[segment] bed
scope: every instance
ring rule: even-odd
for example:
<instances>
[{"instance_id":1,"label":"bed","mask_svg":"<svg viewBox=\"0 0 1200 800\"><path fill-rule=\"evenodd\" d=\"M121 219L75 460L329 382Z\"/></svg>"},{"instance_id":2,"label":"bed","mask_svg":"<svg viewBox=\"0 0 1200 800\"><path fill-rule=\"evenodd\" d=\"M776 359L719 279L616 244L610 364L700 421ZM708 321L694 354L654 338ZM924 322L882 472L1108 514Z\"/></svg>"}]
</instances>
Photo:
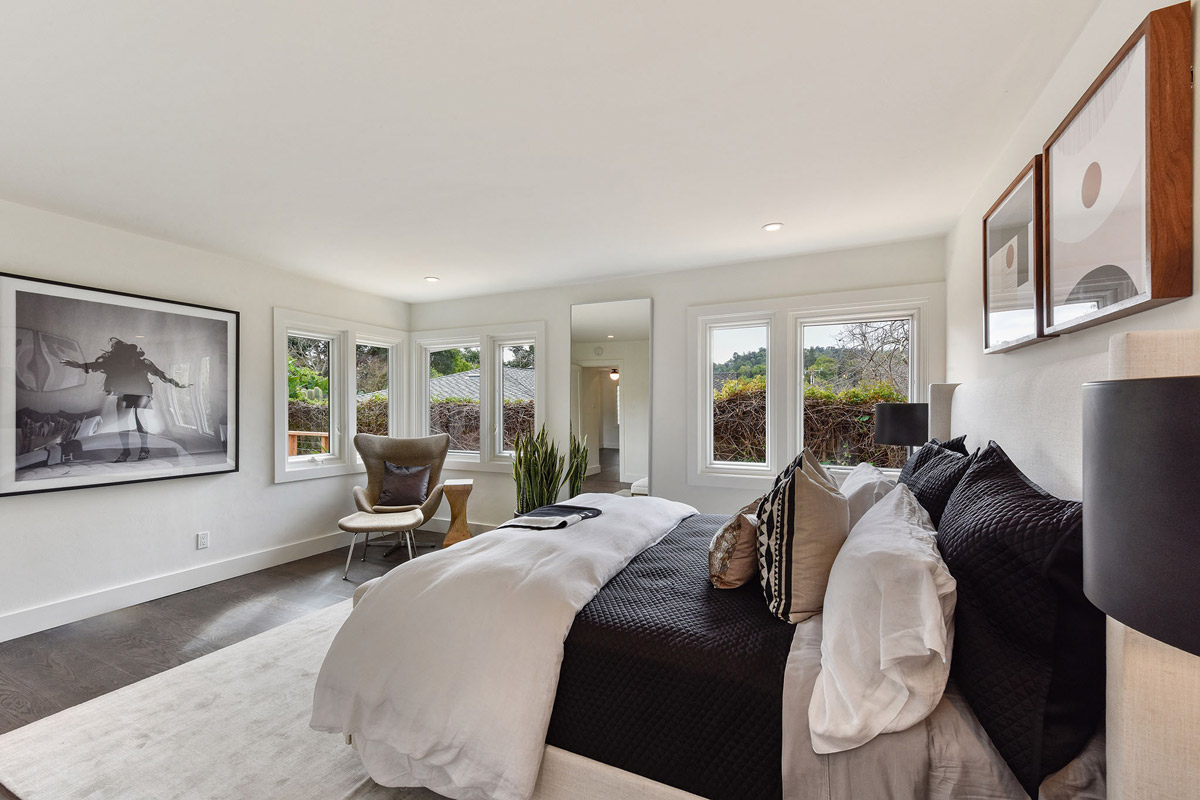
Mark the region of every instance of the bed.
<instances>
[{"instance_id":1,"label":"bed","mask_svg":"<svg viewBox=\"0 0 1200 800\"><path fill-rule=\"evenodd\" d=\"M702 592L704 563L694 555L723 517L691 516L602 581L602 588L579 610L565 643L533 797L542 800L591 797L669 798L782 797L1026 797L998 757L962 695L952 685L928 720L901 733L886 734L857 749L822 758L809 751L785 769L798 770L813 791L786 794L778 777L787 719L794 719L798 702L805 707L820 657L820 617L793 627L753 610L762 606L754 587L718 593ZM1081 383L1144 373L1149 353L1161 370L1184 370L1177 353L1196 346L1196 334L1124 334L1115 338L1110 353L1091 355L999 379L931 387L931 436L966 435L971 448L998 439L1033 480L1062 497L1079 497L1081 479ZM1098 735L1069 767L1042 785L1043 796L1103 797L1103 737ZM790 711L781 679L791 648L805 674L787 689L796 694ZM360 600L376 594L375 584L365 584L355 596ZM636 645L619 642L631 631Z\"/></svg>"}]
</instances>

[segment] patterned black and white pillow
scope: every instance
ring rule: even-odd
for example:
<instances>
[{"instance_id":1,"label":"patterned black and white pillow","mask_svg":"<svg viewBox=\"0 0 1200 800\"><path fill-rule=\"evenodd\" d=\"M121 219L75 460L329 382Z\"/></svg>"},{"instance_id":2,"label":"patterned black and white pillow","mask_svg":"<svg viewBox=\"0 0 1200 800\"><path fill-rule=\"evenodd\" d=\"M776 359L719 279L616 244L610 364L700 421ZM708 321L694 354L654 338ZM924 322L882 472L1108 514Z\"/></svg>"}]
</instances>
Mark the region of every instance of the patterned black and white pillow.
<instances>
[{"instance_id":1,"label":"patterned black and white pillow","mask_svg":"<svg viewBox=\"0 0 1200 800\"><path fill-rule=\"evenodd\" d=\"M758 526L758 555L760 579L769 610L778 618L794 623L800 622L821 611L830 569L849 531L849 509L847 500L838 490L834 481L809 451L805 450L778 475L772 489L762 500L757 510Z\"/></svg>"}]
</instances>

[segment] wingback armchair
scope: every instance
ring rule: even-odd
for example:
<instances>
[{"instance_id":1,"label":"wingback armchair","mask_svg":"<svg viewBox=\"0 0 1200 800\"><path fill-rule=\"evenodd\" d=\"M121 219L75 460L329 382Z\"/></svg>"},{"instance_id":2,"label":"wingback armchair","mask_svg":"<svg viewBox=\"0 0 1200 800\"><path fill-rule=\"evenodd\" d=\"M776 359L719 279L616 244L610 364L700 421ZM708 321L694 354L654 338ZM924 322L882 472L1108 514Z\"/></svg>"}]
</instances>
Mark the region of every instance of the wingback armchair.
<instances>
[{"instance_id":1,"label":"wingback armchair","mask_svg":"<svg viewBox=\"0 0 1200 800\"><path fill-rule=\"evenodd\" d=\"M363 460L367 474L367 487L354 486L353 495L358 511L339 520L339 527L353 534L343 578L347 578L355 542L359 533L365 534L363 553L364 561L371 533L403 533L411 559L415 543L411 532L434 515L443 498L441 474L451 438L445 434L416 438L395 438L358 433L354 438L354 444ZM420 505L387 506L378 504L385 474L385 461L397 465L430 467L426 500Z\"/></svg>"}]
</instances>

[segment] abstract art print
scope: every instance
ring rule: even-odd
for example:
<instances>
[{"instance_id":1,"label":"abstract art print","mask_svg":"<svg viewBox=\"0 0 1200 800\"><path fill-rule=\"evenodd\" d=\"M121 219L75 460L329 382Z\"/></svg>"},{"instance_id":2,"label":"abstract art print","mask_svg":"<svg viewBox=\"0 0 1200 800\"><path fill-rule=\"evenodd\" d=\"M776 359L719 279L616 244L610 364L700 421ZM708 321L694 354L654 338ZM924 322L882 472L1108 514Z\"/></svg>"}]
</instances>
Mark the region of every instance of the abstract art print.
<instances>
[{"instance_id":1,"label":"abstract art print","mask_svg":"<svg viewBox=\"0 0 1200 800\"><path fill-rule=\"evenodd\" d=\"M1043 339L1042 294L1040 289L1042 278L1042 158L1039 154L1026 166L986 214L983 220L984 262L984 353L1005 352Z\"/></svg>"},{"instance_id":2,"label":"abstract art print","mask_svg":"<svg viewBox=\"0 0 1200 800\"><path fill-rule=\"evenodd\" d=\"M238 312L9 275L0 273L0 417L0 496L235 471L238 467Z\"/></svg>"},{"instance_id":3,"label":"abstract art print","mask_svg":"<svg viewBox=\"0 0 1200 800\"><path fill-rule=\"evenodd\" d=\"M1106 321L1191 295L1192 103L1190 84L1191 30L1190 10L1183 4L1151 13L1047 142L1044 151L1047 187L1046 301L1045 330L1060 334Z\"/></svg>"}]
</instances>

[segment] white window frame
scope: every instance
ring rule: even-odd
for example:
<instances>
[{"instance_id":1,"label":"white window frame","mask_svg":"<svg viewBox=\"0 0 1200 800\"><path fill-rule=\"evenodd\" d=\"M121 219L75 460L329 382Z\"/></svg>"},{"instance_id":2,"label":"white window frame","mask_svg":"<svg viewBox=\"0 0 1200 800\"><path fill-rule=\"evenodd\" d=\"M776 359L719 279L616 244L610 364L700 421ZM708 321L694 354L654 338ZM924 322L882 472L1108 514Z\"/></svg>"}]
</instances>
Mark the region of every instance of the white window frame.
<instances>
[{"instance_id":1,"label":"white window frame","mask_svg":"<svg viewBox=\"0 0 1200 800\"><path fill-rule=\"evenodd\" d=\"M357 346L362 345L374 347L384 347L389 350L388 369L388 436L399 437L404 434L404 416L403 412L406 383L404 379L407 360L406 336L403 332L371 326L358 325L354 331L355 337L351 344L352 361L350 365L350 372L352 384L350 388L356 409L357 405ZM353 433L357 433L357 411L348 419ZM361 458L356 452L358 463L362 463Z\"/></svg>"},{"instance_id":2,"label":"white window frame","mask_svg":"<svg viewBox=\"0 0 1200 800\"><path fill-rule=\"evenodd\" d=\"M789 314L792 331L790 341L794 346L794 353L790 361L789 384L796 388L789 395L789 428L788 437L794 451L799 452L804 448L803 430L804 354L803 330L805 326L905 319L909 321L909 402L926 402L928 384L925 352L927 343L922 327L922 317L928 315L929 298L920 298L866 303L855 303L795 311ZM833 475L852 468L828 465L826 469ZM899 472L898 470L884 469L884 473Z\"/></svg>"},{"instance_id":3,"label":"white window frame","mask_svg":"<svg viewBox=\"0 0 1200 800\"><path fill-rule=\"evenodd\" d=\"M429 425L429 406L430 358L433 353L448 349L458 349L477 348L479 352L480 392L480 422L481 428L479 452L451 449L448 454L447 461L462 462L478 461L483 459L485 448L485 425L490 418L483 397L491 395L486 385L487 370L484 363L491 360L485 350L486 345L482 338L468 334L460 337L451 336L432 339L419 338L419 358L414 358L420 369L420 380L414 380L412 385L422 387L420 403L413 403L414 408L420 407L421 413L419 419L414 420L413 430L420 436L432 435Z\"/></svg>"},{"instance_id":4,"label":"white window frame","mask_svg":"<svg viewBox=\"0 0 1200 800\"><path fill-rule=\"evenodd\" d=\"M412 393L409 405L412 411L409 423L414 436L429 436L429 352L451 347L478 346L480 351L480 452L450 451L446 461L445 469L507 472L511 470L512 454L502 452L498 442L499 411L502 400L500 347L513 344L533 344L535 351L535 429L543 425L546 409L547 371L545 357L545 322L535 322L418 332L412 335Z\"/></svg>"},{"instance_id":5,"label":"white window frame","mask_svg":"<svg viewBox=\"0 0 1200 800\"><path fill-rule=\"evenodd\" d=\"M770 478L775 474L776 453L778 449L777 430L773 413L778 404L775 396L778 379L774 372L776 347L774 336L776 329L774 313L757 310L732 310L725 313L698 316L699 362L695 366L700 377L696 399L698 407L701 463L698 472L698 477L739 479ZM758 464L715 461L713 457L713 383L711 351L714 331L737 328L765 327L767 344L766 397L766 462Z\"/></svg>"},{"instance_id":6,"label":"white window frame","mask_svg":"<svg viewBox=\"0 0 1200 800\"><path fill-rule=\"evenodd\" d=\"M491 433L491 450L497 458L504 458L511 465L512 451L504 451L503 440L503 351L505 347L520 346L533 346L534 352L535 387L542 378L544 370L540 366L541 351L532 336L498 336L491 337L495 372L495 386L491 396L491 403L493 410ZM535 421L541 413L541 402L535 397ZM535 430L539 423L535 423Z\"/></svg>"},{"instance_id":7,"label":"white window frame","mask_svg":"<svg viewBox=\"0 0 1200 800\"><path fill-rule=\"evenodd\" d=\"M356 415L357 386L356 375L356 346L360 343L391 347L389 366L389 427L394 435L402 435L403 413L398 400L406 396L404 352L408 334L404 331L276 307L274 311L274 448L275 482L279 483L363 472L365 468L353 444L357 424ZM288 337L293 335L330 338L330 450L329 454L289 457L287 453L288 411Z\"/></svg>"},{"instance_id":8,"label":"white window frame","mask_svg":"<svg viewBox=\"0 0 1200 800\"><path fill-rule=\"evenodd\" d=\"M911 318L911 402L926 402L928 384L945 379L945 283L934 283L814 295L771 298L754 301L691 307L687 310L688 330L688 485L768 491L775 476L803 447L803 369L802 326L870 319ZM768 350L768 465L751 468L711 463L711 364L707 364L710 326L721 322L751 324L760 320L771 320ZM829 471L838 477L849 469L834 467Z\"/></svg>"}]
</instances>

